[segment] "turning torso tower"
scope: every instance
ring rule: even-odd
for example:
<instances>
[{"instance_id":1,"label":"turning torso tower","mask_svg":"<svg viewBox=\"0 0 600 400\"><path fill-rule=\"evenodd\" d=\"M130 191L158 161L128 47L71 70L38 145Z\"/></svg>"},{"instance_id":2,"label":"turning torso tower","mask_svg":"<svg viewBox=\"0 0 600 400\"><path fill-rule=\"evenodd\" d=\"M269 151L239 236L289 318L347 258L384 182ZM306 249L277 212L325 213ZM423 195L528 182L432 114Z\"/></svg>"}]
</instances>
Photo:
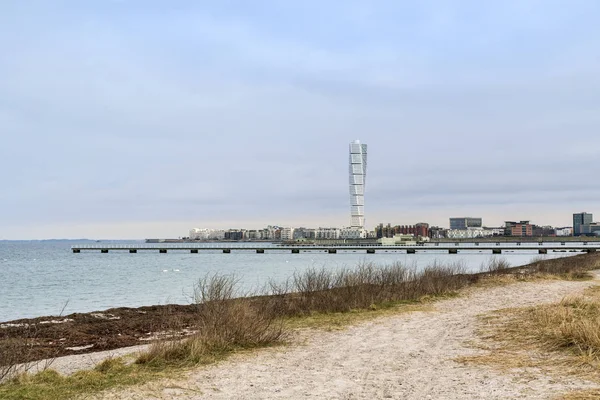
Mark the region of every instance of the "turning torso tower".
<instances>
[{"instance_id":1,"label":"turning torso tower","mask_svg":"<svg viewBox=\"0 0 600 400\"><path fill-rule=\"evenodd\" d=\"M349 170L349 185L351 205L351 227L354 229L364 229L364 191L366 178L367 160L367 144L361 144L358 139L350 143Z\"/></svg>"}]
</instances>

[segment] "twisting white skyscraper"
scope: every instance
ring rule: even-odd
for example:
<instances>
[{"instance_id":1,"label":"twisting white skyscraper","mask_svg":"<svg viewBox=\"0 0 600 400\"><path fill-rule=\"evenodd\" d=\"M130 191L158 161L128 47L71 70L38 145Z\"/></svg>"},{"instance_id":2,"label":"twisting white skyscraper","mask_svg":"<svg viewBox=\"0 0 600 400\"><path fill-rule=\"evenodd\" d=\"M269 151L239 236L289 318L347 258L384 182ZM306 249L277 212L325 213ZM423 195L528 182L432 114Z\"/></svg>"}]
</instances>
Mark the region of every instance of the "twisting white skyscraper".
<instances>
[{"instance_id":1,"label":"twisting white skyscraper","mask_svg":"<svg viewBox=\"0 0 600 400\"><path fill-rule=\"evenodd\" d=\"M364 229L364 191L366 178L367 160L367 144L361 144L358 139L350 143L349 170L349 185L351 205L351 227L354 229Z\"/></svg>"}]
</instances>

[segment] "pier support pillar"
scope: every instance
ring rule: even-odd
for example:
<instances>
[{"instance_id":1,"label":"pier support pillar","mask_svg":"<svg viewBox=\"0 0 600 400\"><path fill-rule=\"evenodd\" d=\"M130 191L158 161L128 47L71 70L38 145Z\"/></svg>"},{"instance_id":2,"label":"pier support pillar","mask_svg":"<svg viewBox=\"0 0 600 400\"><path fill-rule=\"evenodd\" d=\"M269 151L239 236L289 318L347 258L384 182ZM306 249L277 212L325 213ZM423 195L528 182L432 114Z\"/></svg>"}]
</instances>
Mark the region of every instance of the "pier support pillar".
<instances>
[{"instance_id":1,"label":"pier support pillar","mask_svg":"<svg viewBox=\"0 0 600 400\"><path fill-rule=\"evenodd\" d=\"M198 253L198 249L192 249L191 248L190 253L195 254L196 254Z\"/></svg>"},{"instance_id":2,"label":"pier support pillar","mask_svg":"<svg viewBox=\"0 0 600 400\"><path fill-rule=\"evenodd\" d=\"M375 249L367 249L366 253L369 254L375 254Z\"/></svg>"},{"instance_id":3,"label":"pier support pillar","mask_svg":"<svg viewBox=\"0 0 600 400\"><path fill-rule=\"evenodd\" d=\"M416 254L416 250L414 249L407 249L407 254Z\"/></svg>"},{"instance_id":4,"label":"pier support pillar","mask_svg":"<svg viewBox=\"0 0 600 400\"><path fill-rule=\"evenodd\" d=\"M129 249L129 253L137 253L137 249Z\"/></svg>"},{"instance_id":5,"label":"pier support pillar","mask_svg":"<svg viewBox=\"0 0 600 400\"><path fill-rule=\"evenodd\" d=\"M159 249L159 253L163 254L166 253L167 253L167 249Z\"/></svg>"},{"instance_id":6,"label":"pier support pillar","mask_svg":"<svg viewBox=\"0 0 600 400\"><path fill-rule=\"evenodd\" d=\"M588 253L595 253L596 251L596 249L594 248L591 248L584 250Z\"/></svg>"},{"instance_id":7,"label":"pier support pillar","mask_svg":"<svg viewBox=\"0 0 600 400\"><path fill-rule=\"evenodd\" d=\"M458 249L449 249L449 254L458 254Z\"/></svg>"},{"instance_id":8,"label":"pier support pillar","mask_svg":"<svg viewBox=\"0 0 600 400\"><path fill-rule=\"evenodd\" d=\"M227 254L231 253L231 249L223 249L223 253L226 254Z\"/></svg>"},{"instance_id":9,"label":"pier support pillar","mask_svg":"<svg viewBox=\"0 0 600 400\"><path fill-rule=\"evenodd\" d=\"M300 249L292 249L291 252L293 254L298 254L300 253Z\"/></svg>"},{"instance_id":10,"label":"pier support pillar","mask_svg":"<svg viewBox=\"0 0 600 400\"><path fill-rule=\"evenodd\" d=\"M547 249L539 249L538 252L538 254L547 254Z\"/></svg>"},{"instance_id":11,"label":"pier support pillar","mask_svg":"<svg viewBox=\"0 0 600 400\"><path fill-rule=\"evenodd\" d=\"M502 254L502 250L500 249L492 249L492 254Z\"/></svg>"},{"instance_id":12,"label":"pier support pillar","mask_svg":"<svg viewBox=\"0 0 600 400\"><path fill-rule=\"evenodd\" d=\"M72 252L75 253L80 253L80 249L72 249Z\"/></svg>"},{"instance_id":13,"label":"pier support pillar","mask_svg":"<svg viewBox=\"0 0 600 400\"><path fill-rule=\"evenodd\" d=\"M108 253L108 249L101 249L101 253Z\"/></svg>"},{"instance_id":14,"label":"pier support pillar","mask_svg":"<svg viewBox=\"0 0 600 400\"><path fill-rule=\"evenodd\" d=\"M337 253L337 249L328 249L328 253L331 254L335 254Z\"/></svg>"},{"instance_id":15,"label":"pier support pillar","mask_svg":"<svg viewBox=\"0 0 600 400\"><path fill-rule=\"evenodd\" d=\"M256 249L256 253L258 254L262 254L266 251L263 249Z\"/></svg>"}]
</instances>

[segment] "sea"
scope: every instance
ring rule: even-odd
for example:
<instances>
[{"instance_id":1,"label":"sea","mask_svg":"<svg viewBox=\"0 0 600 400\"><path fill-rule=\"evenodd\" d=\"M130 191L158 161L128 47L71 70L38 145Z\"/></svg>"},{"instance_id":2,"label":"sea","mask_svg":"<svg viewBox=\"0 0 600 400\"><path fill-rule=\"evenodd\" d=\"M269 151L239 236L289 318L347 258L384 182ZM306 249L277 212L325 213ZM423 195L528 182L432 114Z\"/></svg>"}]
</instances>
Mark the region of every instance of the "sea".
<instances>
[{"instance_id":1,"label":"sea","mask_svg":"<svg viewBox=\"0 0 600 400\"><path fill-rule=\"evenodd\" d=\"M200 251L197 255L182 251L170 251L166 254L160 254L156 251L141 251L135 254L124 251L114 251L104 254L97 251L83 251L78 254L72 253L71 246L81 244L94 244L88 241L0 241L0 322L24 318L106 310L115 307L133 307L170 304L189 304L193 302L194 288L199 279L213 273L232 274L238 279L240 294L247 294L262 290L269 281L284 282L296 273L311 268L339 269L355 267L361 263L368 262L383 265L399 262L418 269L433 264L461 263L468 271L476 272L495 258L504 259L513 266L523 265L540 256L536 252L516 251L494 256L489 251L473 251L450 255L446 252L407 254L403 251L371 254L360 252L340 252L331 255L323 252L303 252L299 254L268 251L263 254L248 250L234 251L230 254L219 252ZM570 256L575 253L550 253L541 257L550 258ZM130 244L139 244L143 242L126 242Z\"/></svg>"}]
</instances>

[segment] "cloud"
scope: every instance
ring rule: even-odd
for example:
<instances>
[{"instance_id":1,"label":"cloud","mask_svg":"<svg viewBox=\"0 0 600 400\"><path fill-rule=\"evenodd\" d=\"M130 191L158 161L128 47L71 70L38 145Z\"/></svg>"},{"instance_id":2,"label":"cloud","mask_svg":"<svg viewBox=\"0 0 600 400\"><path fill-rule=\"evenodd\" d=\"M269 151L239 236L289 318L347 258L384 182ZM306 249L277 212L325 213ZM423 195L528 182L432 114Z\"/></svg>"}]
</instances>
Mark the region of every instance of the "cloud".
<instances>
[{"instance_id":1,"label":"cloud","mask_svg":"<svg viewBox=\"0 0 600 400\"><path fill-rule=\"evenodd\" d=\"M183 226L264 225L269 223L342 226L348 223L347 142L358 138L369 144L367 223L417 221L446 224L448 214L472 211L501 222L503 213L521 213L547 223L564 224L575 207L592 211L598 194L592 183L599 171L597 160L600 97L600 31L593 17L599 7L594 1L575 1L567 11L561 2L426 2L400 5L392 1L331 3L266 1L262 3L224 2L201 6L187 2L136 2L3 4L0 8L0 167L5 173L0 199L0 238L66 236L141 237L187 231Z\"/></svg>"}]
</instances>

